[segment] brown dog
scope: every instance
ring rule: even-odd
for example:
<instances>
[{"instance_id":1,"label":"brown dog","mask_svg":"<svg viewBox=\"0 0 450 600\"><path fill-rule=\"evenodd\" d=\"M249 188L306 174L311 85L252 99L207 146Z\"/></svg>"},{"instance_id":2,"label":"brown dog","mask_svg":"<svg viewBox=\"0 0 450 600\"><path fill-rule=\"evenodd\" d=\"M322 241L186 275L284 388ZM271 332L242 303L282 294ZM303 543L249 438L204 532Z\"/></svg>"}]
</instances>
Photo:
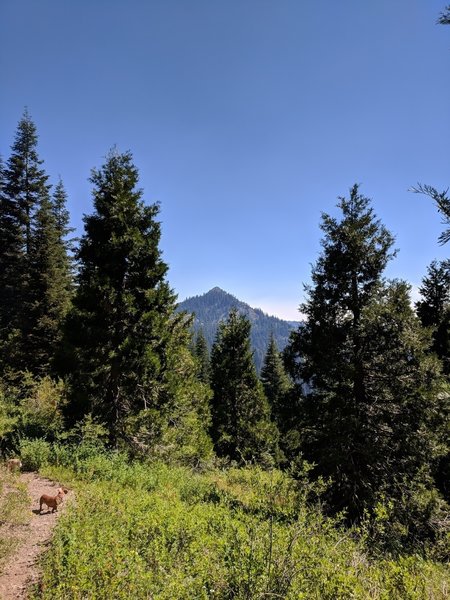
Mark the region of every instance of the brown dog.
<instances>
[{"instance_id":1,"label":"brown dog","mask_svg":"<svg viewBox=\"0 0 450 600\"><path fill-rule=\"evenodd\" d=\"M48 509L52 508L52 513L58 510L58 505L62 503L65 494L67 494L68 490L63 488L59 488L56 495L52 496L44 494L40 497L40 505L39 512L41 515L42 507L45 503Z\"/></svg>"}]
</instances>

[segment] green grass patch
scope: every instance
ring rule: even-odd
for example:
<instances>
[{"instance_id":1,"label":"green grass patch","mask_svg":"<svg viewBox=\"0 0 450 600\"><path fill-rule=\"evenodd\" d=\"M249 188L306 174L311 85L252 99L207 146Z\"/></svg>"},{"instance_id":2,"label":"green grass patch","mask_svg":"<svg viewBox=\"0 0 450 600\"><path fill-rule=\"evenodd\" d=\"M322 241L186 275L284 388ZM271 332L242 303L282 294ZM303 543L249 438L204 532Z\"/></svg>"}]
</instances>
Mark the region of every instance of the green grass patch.
<instances>
[{"instance_id":1,"label":"green grass patch","mask_svg":"<svg viewBox=\"0 0 450 600\"><path fill-rule=\"evenodd\" d=\"M18 476L10 473L3 468L0 468L0 573L6 560L16 550L18 539L18 527L25 525L30 521L29 502L26 486L20 482Z\"/></svg>"}]
</instances>

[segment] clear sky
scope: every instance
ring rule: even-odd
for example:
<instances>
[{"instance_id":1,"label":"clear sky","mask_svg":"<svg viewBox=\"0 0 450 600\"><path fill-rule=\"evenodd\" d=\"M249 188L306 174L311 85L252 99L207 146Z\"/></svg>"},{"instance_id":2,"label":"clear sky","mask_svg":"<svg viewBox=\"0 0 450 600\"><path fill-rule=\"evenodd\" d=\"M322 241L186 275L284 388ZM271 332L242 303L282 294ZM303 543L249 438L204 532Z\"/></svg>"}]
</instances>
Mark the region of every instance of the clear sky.
<instances>
[{"instance_id":1,"label":"clear sky","mask_svg":"<svg viewBox=\"0 0 450 600\"><path fill-rule=\"evenodd\" d=\"M373 199L374 211L395 237L399 253L387 269L387 276L407 279L416 289L432 259L450 256L450 246L438 247L441 220L431 200L407 191L419 181L445 190L450 184L450 27L435 24L448 1L442 0L104 0L0 0L0 153L7 159L19 120L26 105L39 131L39 153L53 182L61 175L67 189L73 224L81 232L83 214L92 212L90 169L101 165L110 147L132 151L147 202L161 202L162 250L169 267L168 279L180 300L219 286L252 305L281 318L297 319L304 286L320 251L320 213L335 212L336 201L357 181L363 194Z\"/></svg>"}]
</instances>

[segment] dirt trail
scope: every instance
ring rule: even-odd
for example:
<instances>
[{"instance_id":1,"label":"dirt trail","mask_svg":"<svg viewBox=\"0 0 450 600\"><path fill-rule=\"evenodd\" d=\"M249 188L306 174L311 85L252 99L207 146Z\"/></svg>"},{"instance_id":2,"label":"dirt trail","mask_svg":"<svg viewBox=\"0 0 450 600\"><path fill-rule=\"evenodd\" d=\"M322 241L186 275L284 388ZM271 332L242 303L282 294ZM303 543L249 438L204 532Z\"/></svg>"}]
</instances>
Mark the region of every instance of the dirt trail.
<instances>
[{"instance_id":1,"label":"dirt trail","mask_svg":"<svg viewBox=\"0 0 450 600\"><path fill-rule=\"evenodd\" d=\"M51 495L56 495L56 491L60 484L39 476L34 473L25 473L20 475L21 482L27 485L30 502L29 508L32 515L28 524L15 527L15 536L20 539L19 545L16 551L9 559L2 569L0 576L0 600L24 600L28 597L27 590L39 580L39 573L38 559L48 545L59 514L64 511L66 506L73 498L73 494L70 490L64 501L58 508L58 513L46 512L47 507L43 506L43 514L38 514L40 496L44 493Z\"/></svg>"}]
</instances>

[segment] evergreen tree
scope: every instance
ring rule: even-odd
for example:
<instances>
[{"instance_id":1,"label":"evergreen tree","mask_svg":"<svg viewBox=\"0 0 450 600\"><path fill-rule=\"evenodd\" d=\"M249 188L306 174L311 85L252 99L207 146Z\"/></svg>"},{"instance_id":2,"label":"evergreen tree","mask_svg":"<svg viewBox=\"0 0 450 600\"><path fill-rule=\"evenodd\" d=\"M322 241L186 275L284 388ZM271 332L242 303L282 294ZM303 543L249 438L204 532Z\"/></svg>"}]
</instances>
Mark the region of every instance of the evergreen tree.
<instances>
[{"instance_id":1,"label":"evergreen tree","mask_svg":"<svg viewBox=\"0 0 450 600\"><path fill-rule=\"evenodd\" d=\"M208 385L210 381L210 359L207 342L202 329L197 332L195 339L194 351L194 355L198 362L198 376L200 381Z\"/></svg>"},{"instance_id":2,"label":"evergreen tree","mask_svg":"<svg viewBox=\"0 0 450 600\"><path fill-rule=\"evenodd\" d=\"M12 333L17 323L18 300L19 267L21 263L22 249L16 206L12 200L6 195L6 174L4 165L2 160L0 166L0 281L1 292L0 297L0 363L3 368L7 354L6 348L8 338Z\"/></svg>"},{"instance_id":3,"label":"evergreen tree","mask_svg":"<svg viewBox=\"0 0 450 600\"><path fill-rule=\"evenodd\" d=\"M40 206L35 215L29 264L30 298L30 312L29 316L30 328L23 351L23 358L28 370L39 375L45 375L51 371L62 337L62 329L64 320L69 310L72 292L72 283L71 264L66 250L65 232L60 229L55 213L55 207L49 197L43 199Z\"/></svg>"},{"instance_id":4,"label":"evergreen tree","mask_svg":"<svg viewBox=\"0 0 450 600\"><path fill-rule=\"evenodd\" d=\"M194 357L189 349L192 341L191 318L177 316L172 326L167 366L164 376L164 383L167 399L164 406L159 408L160 415L159 420L163 420L161 438L156 446L156 452L163 458L174 459L178 462L198 467L202 462L210 460L213 455L212 443L209 433L211 422L210 402L212 394L209 384L198 379L198 366ZM152 450L155 452L155 443Z\"/></svg>"},{"instance_id":5,"label":"evergreen tree","mask_svg":"<svg viewBox=\"0 0 450 600\"><path fill-rule=\"evenodd\" d=\"M422 299L416 302L416 310L421 322L424 327L431 327L433 330L433 341L432 350L436 353L443 363L444 372L448 375L450 370L450 266L448 261L437 262L433 261L429 267L427 276L423 278L422 285L419 289Z\"/></svg>"},{"instance_id":6,"label":"evergreen tree","mask_svg":"<svg viewBox=\"0 0 450 600\"><path fill-rule=\"evenodd\" d=\"M4 172L4 186L1 199L0 222L2 248L0 274L4 291L1 303L2 368L27 369L29 335L33 327L32 316L37 299L30 280L34 220L41 204L48 200L50 187L47 183L48 176L41 167L43 161L39 159L37 152L37 137L36 128L28 112L26 110L19 122L11 155L7 162Z\"/></svg>"},{"instance_id":7,"label":"evergreen tree","mask_svg":"<svg viewBox=\"0 0 450 600\"><path fill-rule=\"evenodd\" d=\"M73 253L72 240L68 239L69 234L73 232L74 228L70 227L70 215L67 206L67 194L62 179L60 178L55 188L52 199L52 210L55 220L56 228L58 232L59 240L60 244L65 246L67 255L69 256ZM68 264L71 268L71 263Z\"/></svg>"},{"instance_id":8,"label":"evergreen tree","mask_svg":"<svg viewBox=\"0 0 450 600\"><path fill-rule=\"evenodd\" d=\"M255 459L262 460L270 455L275 456L277 452L277 427L271 422L269 407L255 369L250 346L250 321L232 308L226 322L220 322L211 355L211 385L213 393L212 406L212 437L218 454L238 461Z\"/></svg>"},{"instance_id":9,"label":"evergreen tree","mask_svg":"<svg viewBox=\"0 0 450 600\"><path fill-rule=\"evenodd\" d=\"M428 275L422 280L422 285L419 290L423 299L416 303L417 313L423 325L432 329L433 343L431 349L435 352L442 362L443 370L447 377L450 375L450 277L449 260L439 262L433 261L428 269ZM450 500L450 449L447 436L446 444L447 448L437 463L435 471L435 478L437 485L448 502Z\"/></svg>"},{"instance_id":10,"label":"evergreen tree","mask_svg":"<svg viewBox=\"0 0 450 600\"><path fill-rule=\"evenodd\" d=\"M327 497L332 510L346 509L350 520L361 518L367 508L372 508L381 492L392 498L402 496L406 479L430 483L426 478L437 447L436 437L441 426L438 387L442 384L437 363L429 354L426 336L411 308L406 284L398 281L386 286L381 275L392 254L393 237L375 217L368 199L359 194L358 186L353 186L349 199L340 198L341 221L323 214L321 227L326 235L322 241L323 251L313 270L308 300L300 307L307 317L305 325L292 335L288 353L288 370L299 383L307 384L302 402L302 449L306 459L316 464L315 473L333 478Z\"/></svg>"},{"instance_id":11,"label":"evergreen tree","mask_svg":"<svg viewBox=\"0 0 450 600\"><path fill-rule=\"evenodd\" d=\"M280 433L286 433L291 411L289 404L289 394L292 386L289 378L285 370L281 354L278 349L274 336L271 334L260 377L271 411L272 417L278 427Z\"/></svg>"},{"instance_id":12,"label":"evergreen tree","mask_svg":"<svg viewBox=\"0 0 450 600\"><path fill-rule=\"evenodd\" d=\"M19 122L14 143L12 147L12 153L7 163L5 175L6 179L5 190L8 199L16 205L16 215L22 238L23 250L26 257L30 254L32 239L32 225L34 215L42 200L48 196L50 187L47 183L48 177L41 167L43 162L37 155L37 134L36 127L27 109Z\"/></svg>"},{"instance_id":13,"label":"evergreen tree","mask_svg":"<svg viewBox=\"0 0 450 600\"><path fill-rule=\"evenodd\" d=\"M129 151L122 154L112 151L101 168L91 173L95 213L85 218L85 231L78 254L80 265L77 290L68 322L67 338L72 351L73 368L72 375L73 398L67 412L75 419L89 412L105 421L114 444L122 437L142 448L151 440L153 444L163 435L175 402L182 402L184 398L174 398L175 384L173 380L181 366L173 365L173 356L182 351L179 344L185 344L183 331L190 328L184 315L175 315L175 296L165 279L168 268L159 251L160 224L155 220L160 208L157 204L146 206L141 199L142 191L137 189L138 173ZM168 373L172 365L175 373Z\"/></svg>"}]
</instances>

